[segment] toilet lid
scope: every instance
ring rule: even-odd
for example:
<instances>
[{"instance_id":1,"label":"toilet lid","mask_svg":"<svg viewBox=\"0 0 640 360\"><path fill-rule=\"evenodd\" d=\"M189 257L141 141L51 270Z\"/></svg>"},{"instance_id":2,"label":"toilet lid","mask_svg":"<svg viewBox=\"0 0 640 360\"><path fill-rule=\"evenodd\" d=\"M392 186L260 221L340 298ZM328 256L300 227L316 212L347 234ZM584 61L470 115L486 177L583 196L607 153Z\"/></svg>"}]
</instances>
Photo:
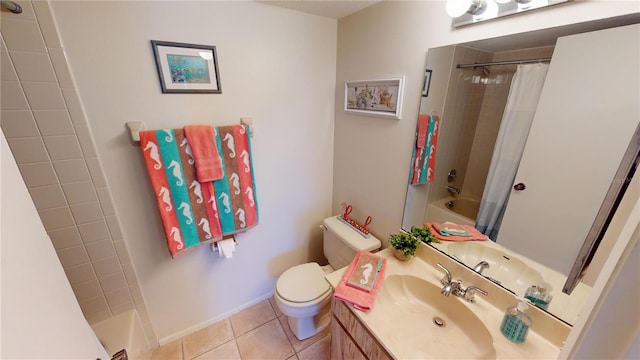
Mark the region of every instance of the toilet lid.
<instances>
[{"instance_id":1,"label":"toilet lid","mask_svg":"<svg viewBox=\"0 0 640 360\"><path fill-rule=\"evenodd\" d=\"M288 301L293 302L300 303L312 301L322 296L332 289L329 284L324 278L326 274L317 263L313 262L295 266L285 271L278 279L276 285L276 290L279 296Z\"/></svg>"}]
</instances>

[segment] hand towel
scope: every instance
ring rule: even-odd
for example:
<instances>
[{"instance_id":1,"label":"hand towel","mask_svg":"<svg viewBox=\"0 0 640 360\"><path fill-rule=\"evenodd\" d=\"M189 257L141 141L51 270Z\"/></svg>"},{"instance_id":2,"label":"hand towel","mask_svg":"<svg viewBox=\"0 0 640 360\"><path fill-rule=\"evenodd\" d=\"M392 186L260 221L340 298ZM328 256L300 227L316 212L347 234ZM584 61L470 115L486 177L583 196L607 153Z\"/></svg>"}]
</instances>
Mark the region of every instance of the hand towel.
<instances>
[{"instance_id":1,"label":"hand towel","mask_svg":"<svg viewBox=\"0 0 640 360\"><path fill-rule=\"evenodd\" d=\"M214 128L212 126L198 125L189 125L184 127L184 132L194 157L197 180L200 182L209 182L223 178L223 171L219 154L215 141L216 137Z\"/></svg>"},{"instance_id":2,"label":"hand towel","mask_svg":"<svg viewBox=\"0 0 640 360\"><path fill-rule=\"evenodd\" d=\"M352 274L349 278L346 284L349 286L369 292L373 289L376 282L379 271L382 266L382 259L379 257L369 253L363 253L359 258Z\"/></svg>"},{"instance_id":3,"label":"hand towel","mask_svg":"<svg viewBox=\"0 0 640 360\"><path fill-rule=\"evenodd\" d=\"M350 264L334 292L334 297L343 301L351 305L355 308L364 311L369 311L373 307L379 290L382 285L386 268L386 259L380 257L372 254L364 250L360 250L356 255ZM379 258L382 262L378 275L371 291L369 292L353 287L347 285L347 282L351 277L360 258L364 254L366 254Z\"/></svg>"},{"instance_id":4,"label":"hand towel","mask_svg":"<svg viewBox=\"0 0 640 360\"><path fill-rule=\"evenodd\" d=\"M432 223L433 227L441 234L447 236L462 236L467 237L473 235L462 225L449 222L445 223Z\"/></svg>"},{"instance_id":5,"label":"hand towel","mask_svg":"<svg viewBox=\"0 0 640 360\"><path fill-rule=\"evenodd\" d=\"M424 225L430 227L434 235L438 240L445 241L482 241L489 240L489 237L481 233L476 229L472 226L468 225L463 225L465 229L467 229L471 234L471 236L456 236L452 235L446 236L439 233L435 227L433 223L425 222Z\"/></svg>"},{"instance_id":6,"label":"hand towel","mask_svg":"<svg viewBox=\"0 0 640 360\"><path fill-rule=\"evenodd\" d=\"M429 153L427 163L427 171L426 180L428 183L433 182L435 169L436 150L437 146L440 122L439 116L433 116L434 122L434 126L431 133L431 145L429 149Z\"/></svg>"}]
</instances>

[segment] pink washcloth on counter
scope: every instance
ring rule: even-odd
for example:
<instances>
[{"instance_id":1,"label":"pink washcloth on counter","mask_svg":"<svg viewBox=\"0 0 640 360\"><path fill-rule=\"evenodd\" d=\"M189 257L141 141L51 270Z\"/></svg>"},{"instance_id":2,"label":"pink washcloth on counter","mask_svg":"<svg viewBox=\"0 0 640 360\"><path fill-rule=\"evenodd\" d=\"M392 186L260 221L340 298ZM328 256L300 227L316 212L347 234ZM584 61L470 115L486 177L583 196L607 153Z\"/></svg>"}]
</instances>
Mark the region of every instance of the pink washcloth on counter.
<instances>
[{"instance_id":1,"label":"pink washcloth on counter","mask_svg":"<svg viewBox=\"0 0 640 360\"><path fill-rule=\"evenodd\" d=\"M212 126L200 125L190 125L184 127L185 135L187 139L195 161L194 165L196 170L196 177L199 182L209 182L223 178L223 172L221 160L217 148L215 131Z\"/></svg>"},{"instance_id":2,"label":"pink washcloth on counter","mask_svg":"<svg viewBox=\"0 0 640 360\"><path fill-rule=\"evenodd\" d=\"M386 268L386 259L372 254L365 250L360 250L356 255L350 264L334 292L334 297L343 301L351 305L355 308L364 311L368 311L373 307L379 290L382 285ZM351 278L354 273L356 266L359 262L361 256L365 256L371 259L378 259L382 261L382 263L375 279L375 283L371 291L365 291L352 286L347 285L347 283Z\"/></svg>"},{"instance_id":3,"label":"pink washcloth on counter","mask_svg":"<svg viewBox=\"0 0 640 360\"><path fill-rule=\"evenodd\" d=\"M428 226L433 234L438 240L443 241L482 241L489 240L488 236L483 234L472 226L468 225L463 225L465 229L467 229L471 234L471 236L458 236L448 235L450 236L443 235L437 230L433 223L425 222L424 226Z\"/></svg>"}]
</instances>

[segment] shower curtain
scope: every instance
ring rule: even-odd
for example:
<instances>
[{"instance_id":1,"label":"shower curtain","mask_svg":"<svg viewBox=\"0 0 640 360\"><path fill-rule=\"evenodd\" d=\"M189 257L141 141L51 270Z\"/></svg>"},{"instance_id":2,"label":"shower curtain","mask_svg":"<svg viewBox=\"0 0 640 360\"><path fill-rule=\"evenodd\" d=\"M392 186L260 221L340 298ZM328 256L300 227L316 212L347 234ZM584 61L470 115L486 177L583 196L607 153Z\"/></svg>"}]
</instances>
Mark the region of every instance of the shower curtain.
<instances>
[{"instance_id":1,"label":"shower curtain","mask_svg":"<svg viewBox=\"0 0 640 360\"><path fill-rule=\"evenodd\" d=\"M540 63L535 64L519 65L513 78L493 153L489 171L482 198L480 209L477 217L476 228L496 241L503 216L523 151L549 65Z\"/></svg>"}]
</instances>

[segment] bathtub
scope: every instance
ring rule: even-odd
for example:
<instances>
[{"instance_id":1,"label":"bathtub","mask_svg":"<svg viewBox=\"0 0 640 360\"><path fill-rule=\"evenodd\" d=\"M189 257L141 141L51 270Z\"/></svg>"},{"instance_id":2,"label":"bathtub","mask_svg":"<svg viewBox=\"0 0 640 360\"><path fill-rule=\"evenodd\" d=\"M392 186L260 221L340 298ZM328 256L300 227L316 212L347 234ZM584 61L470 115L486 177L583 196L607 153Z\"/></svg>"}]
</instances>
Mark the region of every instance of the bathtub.
<instances>
[{"instance_id":1,"label":"bathtub","mask_svg":"<svg viewBox=\"0 0 640 360\"><path fill-rule=\"evenodd\" d=\"M131 310L108 319L91 325L91 327L100 342L110 356L123 349L126 349L128 357L131 360L150 358L150 349L143 331L141 323L135 310Z\"/></svg>"},{"instance_id":2,"label":"bathtub","mask_svg":"<svg viewBox=\"0 0 640 360\"><path fill-rule=\"evenodd\" d=\"M477 199L460 197L456 198L452 197L441 199L428 204L425 219L426 222L441 223L449 221L454 223L475 226L477 213L479 209L480 203Z\"/></svg>"}]
</instances>

